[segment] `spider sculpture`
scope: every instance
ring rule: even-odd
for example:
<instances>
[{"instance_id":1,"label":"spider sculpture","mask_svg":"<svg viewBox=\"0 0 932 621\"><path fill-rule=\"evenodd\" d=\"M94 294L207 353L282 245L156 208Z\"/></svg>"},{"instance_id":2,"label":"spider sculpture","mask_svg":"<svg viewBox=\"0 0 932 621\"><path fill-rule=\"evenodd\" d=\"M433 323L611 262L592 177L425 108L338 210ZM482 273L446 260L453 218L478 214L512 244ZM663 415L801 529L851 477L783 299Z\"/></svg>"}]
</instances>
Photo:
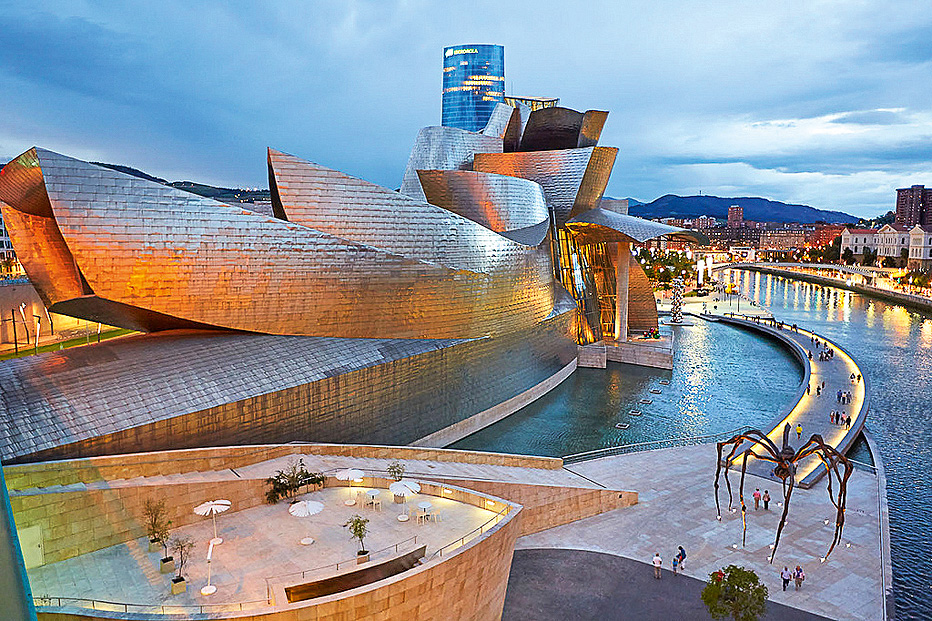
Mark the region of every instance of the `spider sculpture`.
<instances>
[{"instance_id":1,"label":"spider sculpture","mask_svg":"<svg viewBox=\"0 0 932 621\"><path fill-rule=\"evenodd\" d=\"M830 500L836 509L836 520L833 540L823 560L827 559L840 539L844 525L847 482L853 470L853 466L847 458L832 447L825 444L821 436L816 433L796 451L789 444L790 425L786 423L783 435L783 445L780 449L761 431L753 430L737 435L726 441L717 443L718 459L714 485L718 520L722 520L719 502L719 480L723 467L725 481L729 496L729 511L732 507L732 491L728 475L732 461L740 447L747 441L752 444L742 455L741 475L739 489L739 499L741 507L743 527L742 546L746 536L746 508L743 494L748 455L775 464L771 472L782 482L784 498L783 510L770 558L772 564L787 517L791 495L796 482L795 478L798 462L814 455L822 462L828 473L828 492ZM833 479L837 479L839 486L837 496L833 496ZM730 451L723 460L724 449L730 446ZM843 474L839 471L839 466L843 466Z\"/></svg>"}]
</instances>

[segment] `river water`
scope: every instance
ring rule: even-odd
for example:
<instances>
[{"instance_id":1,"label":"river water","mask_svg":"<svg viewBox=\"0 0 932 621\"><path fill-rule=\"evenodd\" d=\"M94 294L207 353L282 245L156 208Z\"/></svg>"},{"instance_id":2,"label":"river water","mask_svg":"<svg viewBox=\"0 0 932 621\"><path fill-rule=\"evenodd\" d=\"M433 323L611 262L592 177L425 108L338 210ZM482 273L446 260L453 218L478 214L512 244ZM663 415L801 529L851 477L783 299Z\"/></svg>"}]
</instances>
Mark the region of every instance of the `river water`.
<instances>
[{"instance_id":1,"label":"river water","mask_svg":"<svg viewBox=\"0 0 932 621\"><path fill-rule=\"evenodd\" d=\"M792 402L802 375L798 365L779 344L730 326L691 319L695 325L675 328L676 346L673 372L610 364L607 370L581 369L541 399L509 417L452 445L456 448L558 456L609 446L728 431L743 425L765 427ZM866 425L877 441L886 471L897 618L932 619L932 420L932 317L850 292L752 272L732 270L722 273L747 296L772 310L778 319L824 334L854 355L870 381L871 407ZM848 455L862 461L870 460L862 443ZM615 429L616 423L629 424L628 430ZM649 398L652 404L638 403Z\"/></svg>"}]
</instances>

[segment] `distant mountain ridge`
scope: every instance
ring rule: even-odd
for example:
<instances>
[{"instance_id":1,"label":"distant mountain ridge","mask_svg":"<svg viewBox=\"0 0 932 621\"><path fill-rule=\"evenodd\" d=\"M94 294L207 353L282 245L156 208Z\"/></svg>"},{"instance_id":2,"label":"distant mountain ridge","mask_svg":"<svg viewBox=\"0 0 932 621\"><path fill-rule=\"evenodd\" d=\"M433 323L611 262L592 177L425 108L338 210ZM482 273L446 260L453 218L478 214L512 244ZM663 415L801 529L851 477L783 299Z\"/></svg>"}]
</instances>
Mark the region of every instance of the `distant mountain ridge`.
<instances>
[{"instance_id":1,"label":"distant mountain ridge","mask_svg":"<svg viewBox=\"0 0 932 621\"><path fill-rule=\"evenodd\" d=\"M271 192L267 189L256 190L227 188L207 185L189 181L179 181L169 182L164 179L153 176L138 169L124 165L99 162L90 162L93 164L105 167L126 174L196 194L200 196L231 204L235 204L244 202L249 203L259 200L269 200Z\"/></svg>"},{"instance_id":2,"label":"distant mountain ridge","mask_svg":"<svg viewBox=\"0 0 932 621\"><path fill-rule=\"evenodd\" d=\"M648 203L638 203L629 198L629 214L648 219L669 217L690 219L705 215L726 220L729 205L740 205L743 209L743 216L745 220L761 222L796 222L809 224L817 222L838 223L856 223L859 218L843 212L817 209L806 205L790 204L758 197L744 197L726 198L706 195L694 196L682 196L667 194Z\"/></svg>"}]
</instances>

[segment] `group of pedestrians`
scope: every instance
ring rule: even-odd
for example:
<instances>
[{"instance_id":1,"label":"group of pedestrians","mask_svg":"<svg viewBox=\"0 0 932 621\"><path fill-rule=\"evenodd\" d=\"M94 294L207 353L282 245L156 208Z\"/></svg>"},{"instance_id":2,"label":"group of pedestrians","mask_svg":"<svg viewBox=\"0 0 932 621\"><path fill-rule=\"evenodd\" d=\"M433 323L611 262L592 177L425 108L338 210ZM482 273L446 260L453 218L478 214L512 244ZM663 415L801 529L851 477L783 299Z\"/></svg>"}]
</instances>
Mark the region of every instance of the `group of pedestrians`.
<instances>
[{"instance_id":1,"label":"group of pedestrians","mask_svg":"<svg viewBox=\"0 0 932 621\"><path fill-rule=\"evenodd\" d=\"M754 493L752 495L754 502L754 506L755 510L759 509L761 502L763 502L763 506L764 510L769 510L769 503L771 499L769 494L769 490L765 490L762 494L759 488L756 488Z\"/></svg>"},{"instance_id":2,"label":"group of pedestrians","mask_svg":"<svg viewBox=\"0 0 932 621\"><path fill-rule=\"evenodd\" d=\"M847 417L843 411L832 411L830 417L830 421L835 425L843 425L847 431L850 427L852 419L849 413Z\"/></svg>"},{"instance_id":3,"label":"group of pedestrians","mask_svg":"<svg viewBox=\"0 0 932 621\"><path fill-rule=\"evenodd\" d=\"M795 589L799 590L805 578L805 574L803 568L799 565L797 565L794 571L790 571L786 565L781 573L783 591L786 591L791 580L795 581Z\"/></svg>"},{"instance_id":4,"label":"group of pedestrians","mask_svg":"<svg viewBox=\"0 0 932 621\"><path fill-rule=\"evenodd\" d=\"M836 394L836 398L838 403L845 404L845 405L850 404L852 399L852 395L850 391L846 391L838 390Z\"/></svg>"},{"instance_id":5,"label":"group of pedestrians","mask_svg":"<svg viewBox=\"0 0 932 621\"><path fill-rule=\"evenodd\" d=\"M686 552L683 546L678 546L678 550L674 555L672 562L672 570L675 575L685 568ZM654 568L654 576L657 580L662 578L662 570L663 560L658 550L652 560L652 564Z\"/></svg>"}]
</instances>

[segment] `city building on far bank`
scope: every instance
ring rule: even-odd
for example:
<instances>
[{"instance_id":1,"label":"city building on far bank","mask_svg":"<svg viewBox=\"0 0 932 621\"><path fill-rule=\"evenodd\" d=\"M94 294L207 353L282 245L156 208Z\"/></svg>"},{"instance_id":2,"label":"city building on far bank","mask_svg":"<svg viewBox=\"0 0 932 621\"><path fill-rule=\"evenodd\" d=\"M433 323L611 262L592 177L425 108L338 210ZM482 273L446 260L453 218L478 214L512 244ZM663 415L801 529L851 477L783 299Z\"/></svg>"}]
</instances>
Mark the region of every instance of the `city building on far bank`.
<instances>
[{"instance_id":1,"label":"city building on far bank","mask_svg":"<svg viewBox=\"0 0 932 621\"><path fill-rule=\"evenodd\" d=\"M806 241L806 231L801 228L786 228L782 229L761 230L758 248L761 250L776 250L783 251L793 249L804 248Z\"/></svg>"},{"instance_id":2,"label":"city building on far bank","mask_svg":"<svg viewBox=\"0 0 932 621\"><path fill-rule=\"evenodd\" d=\"M897 195L895 213L895 222L909 228L919 224L932 224L932 213L929 212L932 205L932 188L927 188L923 185L914 185L908 188L897 189Z\"/></svg>"},{"instance_id":3,"label":"city building on far bank","mask_svg":"<svg viewBox=\"0 0 932 621\"><path fill-rule=\"evenodd\" d=\"M910 239L909 228L903 224L895 223L885 225L877 231L877 254L880 259L888 258L898 263L905 263L904 255L908 254Z\"/></svg>"},{"instance_id":4,"label":"city building on far bank","mask_svg":"<svg viewBox=\"0 0 932 621\"><path fill-rule=\"evenodd\" d=\"M932 267L932 225L922 225L916 224L909 232L909 256L907 266L909 270L926 270Z\"/></svg>"},{"instance_id":5,"label":"city building on far bank","mask_svg":"<svg viewBox=\"0 0 932 621\"><path fill-rule=\"evenodd\" d=\"M840 251L843 254L847 248L858 258L863 258L865 250L875 250L878 244L877 236L878 231L874 229L847 227L842 231L842 238Z\"/></svg>"},{"instance_id":6,"label":"city building on far bank","mask_svg":"<svg viewBox=\"0 0 932 621\"><path fill-rule=\"evenodd\" d=\"M845 226L832 224L817 224L807 237L807 245L816 248L830 244L843 233Z\"/></svg>"},{"instance_id":7,"label":"city building on far bank","mask_svg":"<svg viewBox=\"0 0 932 621\"><path fill-rule=\"evenodd\" d=\"M743 208L738 205L733 205L728 208L727 223L727 228L737 228L743 226Z\"/></svg>"},{"instance_id":8,"label":"city building on far bank","mask_svg":"<svg viewBox=\"0 0 932 621\"><path fill-rule=\"evenodd\" d=\"M488 122L496 105L504 101L505 80L504 75L504 47L499 45L477 44L469 44L443 48L442 125L474 132L482 130Z\"/></svg>"}]
</instances>

